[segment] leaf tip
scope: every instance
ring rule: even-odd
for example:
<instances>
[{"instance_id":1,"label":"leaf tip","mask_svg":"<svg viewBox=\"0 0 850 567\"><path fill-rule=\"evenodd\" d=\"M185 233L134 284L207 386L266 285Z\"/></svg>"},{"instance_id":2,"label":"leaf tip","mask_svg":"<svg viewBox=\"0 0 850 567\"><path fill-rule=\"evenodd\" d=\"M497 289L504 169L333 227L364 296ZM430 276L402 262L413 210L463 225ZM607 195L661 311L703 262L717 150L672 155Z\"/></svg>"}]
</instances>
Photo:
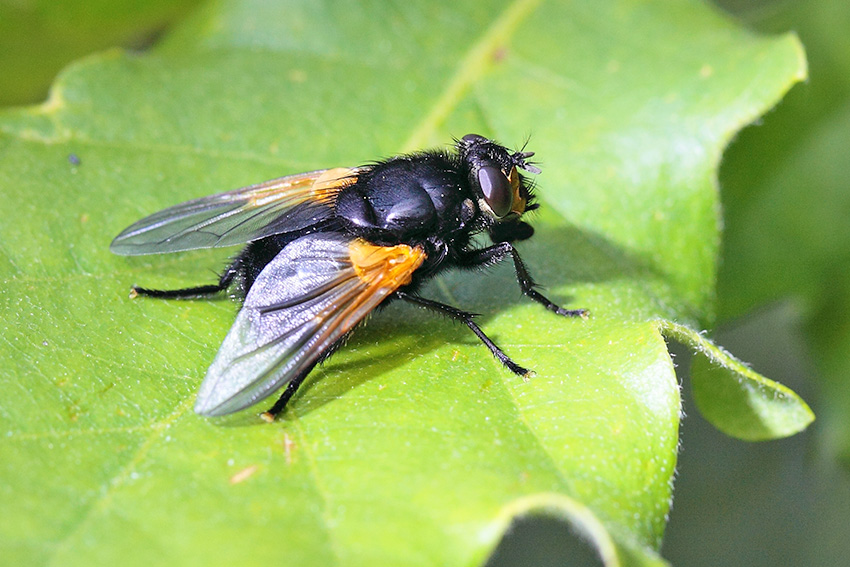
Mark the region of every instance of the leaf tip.
<instances>
[{"instance_id":1,"label":"leaf tip","mask_svg":"<svg viewBox=\"0 0 850 567\"><path fill-rule=\"evenodd\" d=\"M690 347L701 356L694 359L691 369L691 379L694 399L702 415L720 430L729 435L743 440L758 441L787 437L800 432L815 420L815 415L807 404L792 390L759 374L722 348L716 345L701 334L682 325L664 320L659 320L659 330L668 338Z\"/></svg>"}]
</instances>

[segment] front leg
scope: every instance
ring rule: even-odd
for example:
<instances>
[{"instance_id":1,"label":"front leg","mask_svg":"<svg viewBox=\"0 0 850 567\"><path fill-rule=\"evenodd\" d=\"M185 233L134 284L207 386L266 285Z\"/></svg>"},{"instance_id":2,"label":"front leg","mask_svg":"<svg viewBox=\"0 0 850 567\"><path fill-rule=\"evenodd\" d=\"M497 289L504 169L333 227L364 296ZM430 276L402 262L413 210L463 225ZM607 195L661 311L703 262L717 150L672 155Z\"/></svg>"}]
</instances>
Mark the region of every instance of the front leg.
<instances>
[{"instance_id":1,"label":"front leg","mask_svg":"<svg viewBox=\"0 0 850 567\"><path fill-rule=\"evenodd\" d=\"M588 309L567 310L554 303L536 290L537 285L529 273L518 252L510 242L501 242L485 248L465 252L458 257L457 264L461 267L485 267L494 265L509 256L513 259L517 280L521 291L527 296L559 315L573 317L587 318L589 314Z\"/></svg>"}]
</instances>

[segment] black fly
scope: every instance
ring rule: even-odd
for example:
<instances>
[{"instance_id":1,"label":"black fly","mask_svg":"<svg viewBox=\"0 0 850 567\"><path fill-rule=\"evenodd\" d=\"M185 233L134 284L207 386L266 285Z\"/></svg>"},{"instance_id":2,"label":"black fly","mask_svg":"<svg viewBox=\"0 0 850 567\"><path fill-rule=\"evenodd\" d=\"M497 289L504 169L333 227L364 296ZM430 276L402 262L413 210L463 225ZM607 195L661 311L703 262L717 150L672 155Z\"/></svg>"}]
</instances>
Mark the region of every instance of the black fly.
<instances>
[{"instance_id":1,"label":"black fly","mask_svg":"<svg viewBox=\"0 0 850 567\"><path fill-rule=\"evenodd\" d=\"M474 322L472 314L418 295L420 285L445 269L485 267L510 257L522 292L561 316L587 316L585 309L565 310L541 295L512 242L530 237L534 230L520 217L536 207L530 185L517 170L540 173L528 160L532 152L514 152L480 135L470 134L455 142L455 152L436 150L400 156L362 167L329 169L285 177L237 190L194 200L160 211L130 226L115 238L110 250L121 255L153 254L248 243L215 284L176 290L157 290L133 287L134 294L163 298L205 297L230 290L244 299L243 306L207 373L196 400L195 412L207 416L225 415L253 405L287 386L275 404L263 416L270 420L280 413L314 366L335 351L358 324L379 305L399 298L465 323L509 370L524 377L529 371L512 361ZM472 246L473 235L486 231L495 244L482 248Z\"/></svg>"}]
</instances>

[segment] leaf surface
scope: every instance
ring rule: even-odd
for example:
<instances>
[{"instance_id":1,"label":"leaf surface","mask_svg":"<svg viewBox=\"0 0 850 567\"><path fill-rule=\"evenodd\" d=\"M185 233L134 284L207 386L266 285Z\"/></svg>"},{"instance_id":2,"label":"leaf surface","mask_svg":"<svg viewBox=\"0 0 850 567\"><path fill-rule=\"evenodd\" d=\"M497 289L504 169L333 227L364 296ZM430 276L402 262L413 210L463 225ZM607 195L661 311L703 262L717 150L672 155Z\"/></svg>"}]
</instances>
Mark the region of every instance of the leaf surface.
<instances>
[{"instance_id":1,"label":"leaf surface","mask_svg":"<svg viewBox=\"0 0 850 567\"><path fill-rule=\"evenodd\" d=\"M606 565L663 563L657 554L670 503L680 408L678 385L662 333L710 324L720 224L714 174L721 151L732 135L775 102L806 71L796 39L754 37L697 2L550 2L352 3L231 1L210 4L143 56L111 51L75 64L59 78L46 105L0 115L0 208L0 260L3 325L0 423L2 444L0 550L20 564L150 564L160 558L213 565L286 561L294 565L480 564L517 514L552 513L571 522L594 543ZM541 166L536 236L519 249L553 300L592 310L589 321L562 319L521 298L509 266L480 274L452 274L434 281L423 294L484 315L480 324L514 359L537 372L528 383L508 372L466 330L408 306L391 304L300 389L282 420L265 426L250 413L215 422L191 414L192 396L238 308L227 301L129 301L130 284L169 288L208 282L226 260L226 252L202 251L158 257L122 258L108 254L109 239L140 217L180 201L299 171L358 163L477 132L519 147L529 134Z\"/></svg>"}]
</instances>

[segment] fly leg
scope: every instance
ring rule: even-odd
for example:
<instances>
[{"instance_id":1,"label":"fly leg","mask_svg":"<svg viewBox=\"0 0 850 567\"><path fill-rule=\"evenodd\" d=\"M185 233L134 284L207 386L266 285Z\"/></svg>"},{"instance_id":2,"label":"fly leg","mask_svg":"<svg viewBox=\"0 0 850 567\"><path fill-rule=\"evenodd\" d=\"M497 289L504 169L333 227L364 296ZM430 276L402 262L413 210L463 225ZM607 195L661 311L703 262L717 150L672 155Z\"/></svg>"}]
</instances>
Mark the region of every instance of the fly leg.
<instances>
[{"instance_id":1,"label":"fly leg","mask_svg":"<svg viewBox=\"0 0 850 567\"><path fill-rule=\"evenodd\" d=\"M214 284L171 290L162 290L145 288L133 285L131 288L131 298L141 295L149 297L169 299L184 299L203 298L218 294L228 289L230 285L238 274L238 270L231 264L221 276L218 283Z\"/></svg>"},{"instance_id":2,"label":"fly leg","mask_svg":"<svg viewBox=\"0 0 850 567\"><path fill-rule=\"evenodd\" d=\"M486 248L467 252L459 258L458 265L462 267L483 267L492 266L510 256L513 261L517 279L520 288L524 295L541 304L547 309L561 316L588 318L589 313L587 309L578 309L570 310L562 308L537 291L537 286L514 246L508 242L502 242Z\"/></svg>"},{"instance_id":3,"label":"fly leg","mask_svg":"<svg viewBox=\"0 0 850 567\"><path fill-rule=\"evenodd\" d=\"M248 268L251 264L255 255L250 244L245 250L236 257L232 261L220 276L219 283L172 290L162 290L145 288L132 285L130 297L134 298L140 295L150 297L166 299L193 299L209 297L219 294L227 290L238 277L242 281L247 279Z\"/></svg>"},{"instance_id":4,"label":"fly leg","mask_svg":"<svg viewBox=\"0 0 850 567\"><path fill-rule=\"evenodd\" d=\"M315 365L315 363L288 382L285 389L273 406L259 416L264 420L270 423L274 421L277 417L285 408L288 403Z\"/></svg>"},{"instance_id":5,"label":"fly leg","mask_svg":"<svg viewBox=\"0 0 850 567\"><path fill-rule=\"evenodd\" d=\"M287 383L286 387L278 399L273 406L259 416L265 421L271 423L282 413L291 399L304 381L317 365L322 363L326 360L341 346L345 343L353 330L352 329L328 348L313 362L307 366L297 375Z\"/></svg>"},{"instance_id":6,"label":"fly leg","mask_svg":"<svg viewBox=\"0 0 850 567\"><path fill-rule=\"evenodd\" d=\"M401 291L395 291L396 297L406 301L426 308L438 312L463 323L472 330L475 334L488 348L497 359L512 372L523 377L528 377L529 370L518 365L505 354L480 328L473 320L474 314L460 310L451 306Z\"/></svg>"}]
</instances>

